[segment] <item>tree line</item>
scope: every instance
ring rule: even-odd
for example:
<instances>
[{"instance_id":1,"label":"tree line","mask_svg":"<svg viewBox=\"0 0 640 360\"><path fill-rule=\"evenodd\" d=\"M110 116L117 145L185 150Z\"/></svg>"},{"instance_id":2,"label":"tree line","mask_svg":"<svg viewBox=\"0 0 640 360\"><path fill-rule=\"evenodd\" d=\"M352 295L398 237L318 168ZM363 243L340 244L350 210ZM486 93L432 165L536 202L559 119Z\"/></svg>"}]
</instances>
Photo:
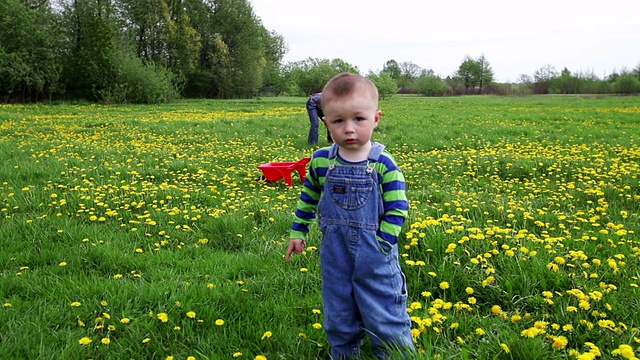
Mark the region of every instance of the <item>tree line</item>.
<instances>
[{"instance_id":1,"label":"tree line","mask_svg":"<svg viewBox=\"0 0 640 360\"><path fill-rule=\"evenodd\" d=\"M361 73L358 68L340 59L325 59L311 58L295 62L283 63L283 57L287 51L285 39L278 33L265 28L247 0L1 0L0 5L0 101L34 101L64 99L81 99L111 103L162 103L181 97L198 98L248 98L260 95L307 95L319 91L329 78L342 71ZM453 74L442 77L411 62L387 61L380 71L366 74L379 86L382 98L398 93L414 93L429 96L472 94L620 93L629 94L640 92L640 63L635 69L612 74L603 80L592 74L572 73L567 69L558 72L550 65L546 65L532 75L521 75L517 84L497 84L489 60L483 55L476 58L466 56Z\"/></svg>"}]
</instances>

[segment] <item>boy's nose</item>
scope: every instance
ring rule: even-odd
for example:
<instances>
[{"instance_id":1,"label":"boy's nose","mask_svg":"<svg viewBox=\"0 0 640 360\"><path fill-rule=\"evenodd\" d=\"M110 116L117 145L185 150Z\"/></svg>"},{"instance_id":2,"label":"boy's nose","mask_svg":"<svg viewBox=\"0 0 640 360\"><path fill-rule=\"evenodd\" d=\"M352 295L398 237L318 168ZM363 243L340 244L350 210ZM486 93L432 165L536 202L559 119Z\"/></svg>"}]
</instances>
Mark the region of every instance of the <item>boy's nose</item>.
<instances>
[{"instance_id":1,"label":"boy's nose","mask_svg":"<svg viewBox=\"0 0 640 360\"><path fill-rule=\"evenodd\" d=\"M354 129L354 123L351 121L346 121L345 128L345 132L352 132Z\"/></svg>"}]
</instances>

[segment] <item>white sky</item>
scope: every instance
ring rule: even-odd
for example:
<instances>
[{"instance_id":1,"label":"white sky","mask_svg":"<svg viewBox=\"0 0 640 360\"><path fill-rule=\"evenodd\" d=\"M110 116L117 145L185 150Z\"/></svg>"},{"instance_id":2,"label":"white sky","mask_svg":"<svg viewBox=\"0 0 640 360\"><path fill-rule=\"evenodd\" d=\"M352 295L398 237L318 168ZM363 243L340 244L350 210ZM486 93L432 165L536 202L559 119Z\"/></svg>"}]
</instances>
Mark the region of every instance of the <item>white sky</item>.
<instances>
[{"instance_id":1,"label":"white sky","mask_svg":"<svg viewBox=\"0 0 640 360\"><path fill-rule=\"evenodd\" d=\"M540 0L536 1L500 0L331 0L311 1L289 0L249 0L253 7L254 13L268 30L273 30L284 37L289 49L283 61L290 62L313 58L328 59L339 58L358 67L361 73L378 72L389 59L412 62L424 69L431 69L443 77L455 73L466 54L475 59L484 54L499 82L515 82L520 74L532 75L537 70L550 63L559 72L565 67L572 72L592 72L600 78L625 68L631 70L640 64L640 0Z\"/></svg>"}]
</instances>

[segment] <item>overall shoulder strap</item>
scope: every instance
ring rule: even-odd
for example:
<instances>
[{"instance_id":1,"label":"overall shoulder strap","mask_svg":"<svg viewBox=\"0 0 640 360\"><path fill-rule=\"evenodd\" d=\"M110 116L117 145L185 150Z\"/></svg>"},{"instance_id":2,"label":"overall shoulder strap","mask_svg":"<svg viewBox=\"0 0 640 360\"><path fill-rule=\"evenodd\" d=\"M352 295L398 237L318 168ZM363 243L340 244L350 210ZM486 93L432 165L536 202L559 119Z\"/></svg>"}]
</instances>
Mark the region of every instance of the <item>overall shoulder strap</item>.
<instances>
[{"instance_id":1,"label":"overall shoulder strap","mask_svg":"<svg viewBox=\"0 0 640 360\"><path fill-rule=\"evenodd\" d=\"M377 162L380 156L384 150L385 146L377 142L373 142L372 145L373 145L371 149L369 154L368 159L371 162Z\"/></svg>"},{"instance_id":2,"label":"overall shoulder strap","mask_svg":"<svg viewBox=\"0 0 640 360\"><path fill-rule=\"evenodd\" d=\"M329 150L328 157L330 159L336 158L338 154L338 148L337 144L333 143L330 148Z\"/></svg>"}]
</instances>

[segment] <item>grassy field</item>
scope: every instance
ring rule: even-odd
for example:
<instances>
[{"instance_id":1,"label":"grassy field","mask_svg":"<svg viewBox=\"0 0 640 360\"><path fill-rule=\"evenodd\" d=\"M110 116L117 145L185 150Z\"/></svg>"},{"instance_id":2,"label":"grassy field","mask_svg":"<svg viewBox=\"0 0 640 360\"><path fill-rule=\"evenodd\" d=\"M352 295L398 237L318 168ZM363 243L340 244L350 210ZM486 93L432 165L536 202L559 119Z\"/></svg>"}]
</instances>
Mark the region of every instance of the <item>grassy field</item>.
<instances>
[{"instance_id":1,"label":"grassy field","mask_svg":"<svg viewBox=\"0 0 640 360\"><path fill-rule=\"evenodd\" d=\"M322 328L323 318L318 255L319 233L314 227L307 252L285 264L283 257L301 183L295 176L293 186L262 181L257 166L265 162L297 160L312 153L305 143L309 124L302 98L267 98L242 101L183 101L161 106L41 105L0 105L0 358L5 359L326 359L329 346ZM408 278L410 312L420 357L431 359L634 359L640 355L640 100L636 97L482 97L436 98L397 97L380 103L384 116L373 137L387 146L405 172L411 209L399 243L403 268Z\"/></svg>"}]
</instances>

